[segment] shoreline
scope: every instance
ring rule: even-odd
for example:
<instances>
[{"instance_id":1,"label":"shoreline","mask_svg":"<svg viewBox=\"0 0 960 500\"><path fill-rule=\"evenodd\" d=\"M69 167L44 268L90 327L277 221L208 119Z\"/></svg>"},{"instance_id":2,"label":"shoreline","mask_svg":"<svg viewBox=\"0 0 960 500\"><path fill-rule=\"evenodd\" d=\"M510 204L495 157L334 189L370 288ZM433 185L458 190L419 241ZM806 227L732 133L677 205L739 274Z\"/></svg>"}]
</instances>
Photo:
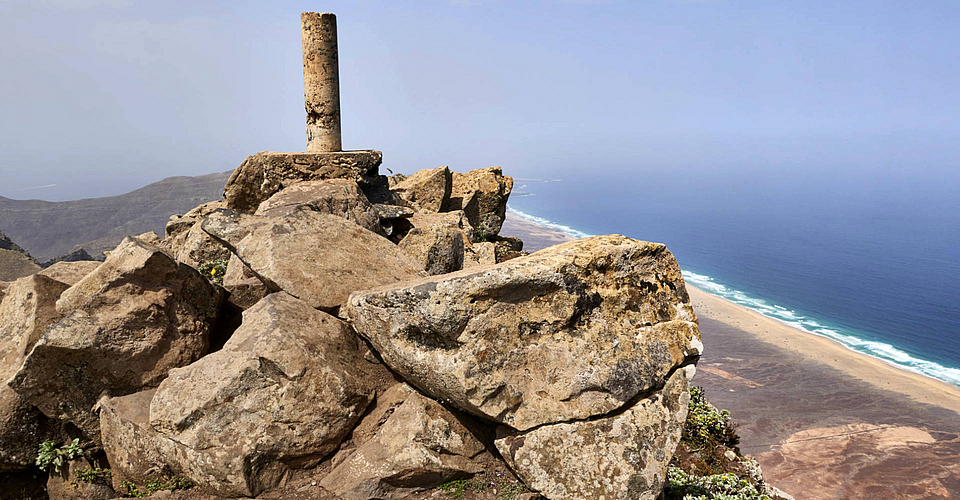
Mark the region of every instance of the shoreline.
<instances>
[{"instance_id":1,"label":"shoreline","mask_svg":"<svg viewBox=\"0 0 960 500\"><path fill-rule=\"evenodd\" d=\"M811 361L829 366L857 379L881 389L905 395L917 402L941 407L960 414L960 388L926 375L913 372L860 352L850 349L831 339L799 329L686 283L686 287L697 314L741 330L758 340L792 352ZM709 355L708 343L704 353Z\"/></svg>"}]
</instances>

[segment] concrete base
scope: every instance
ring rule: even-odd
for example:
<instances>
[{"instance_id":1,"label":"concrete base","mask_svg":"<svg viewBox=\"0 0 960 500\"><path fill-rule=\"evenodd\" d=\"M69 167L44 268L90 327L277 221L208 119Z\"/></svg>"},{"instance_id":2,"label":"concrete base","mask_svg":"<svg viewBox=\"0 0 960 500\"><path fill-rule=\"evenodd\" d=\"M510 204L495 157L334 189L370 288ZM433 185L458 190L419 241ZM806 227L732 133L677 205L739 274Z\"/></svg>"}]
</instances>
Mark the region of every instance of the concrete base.
<instances>
[{"instance_id":1,"label":"concrete base","mask_svg":"<svg viewBox=\"0 0 960 500\"><path fill-rule=\"evenodd\" d=\"M248 157L234 172L224 188L225 204L227 208L247 213L255 212L260 203L285 187L303 181L343 178L356 180L371 202L378 203L388 192L386 177L379 175L379 166L382 161L382 152L374 150L314 153L308 152L280 152L264 151Z\"/></svg>"}]
</instances>

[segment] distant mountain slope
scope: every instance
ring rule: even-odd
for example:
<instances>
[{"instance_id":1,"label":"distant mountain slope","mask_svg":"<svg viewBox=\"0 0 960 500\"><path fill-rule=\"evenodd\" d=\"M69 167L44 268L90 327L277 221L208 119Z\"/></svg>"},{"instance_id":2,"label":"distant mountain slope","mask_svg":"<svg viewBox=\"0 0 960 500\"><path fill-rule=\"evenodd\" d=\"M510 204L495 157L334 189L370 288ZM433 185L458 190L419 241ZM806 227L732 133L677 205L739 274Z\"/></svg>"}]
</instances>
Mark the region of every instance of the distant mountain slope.
<instances>
[{"instance_id":1,"label":"distant mountain slope","mask_svg":"<svg viewBox=\"0 0 960 500\"><path fill-rule=\"evenodd\" d=\"M4 233L0 232L0 281L12 281L24 276L32 274L40 270L40 266L27 252L12 241Z\"/></svg>"},{"instance_id":2,"label":"distant mountain slope","mask_svg":"<svg viewBox=\"0 0 960 500\"><path fill-rule=\"evenodd\" d=\"M124 237L153 230L162 236L165 224L170 215L185 212L204 202L219 199L231 171L194 177L170 177L123 195L62 202L51 202L39 200L17 200L0 197L0 229L37 259L42 261L64 255L80 244L92 255L97 255L104 250L111 249Z\"/></svg>"}]
</instances>

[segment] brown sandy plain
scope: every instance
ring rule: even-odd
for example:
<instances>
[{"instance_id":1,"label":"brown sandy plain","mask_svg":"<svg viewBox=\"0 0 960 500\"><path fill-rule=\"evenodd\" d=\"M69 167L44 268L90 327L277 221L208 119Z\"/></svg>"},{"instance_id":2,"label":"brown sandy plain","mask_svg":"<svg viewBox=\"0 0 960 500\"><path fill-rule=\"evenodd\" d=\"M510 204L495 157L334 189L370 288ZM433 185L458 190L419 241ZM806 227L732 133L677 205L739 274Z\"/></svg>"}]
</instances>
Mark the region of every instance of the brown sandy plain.
<instances>
[{"instance_id":1,"label":"brown sandy plain","mask_svg":"<svg viewBox=\"0 0 960 500\"><path fill-rule=\"evenodd\" d=\"M743 453L759 461L768 481L800 500L960 499L960 388L909 372L845 348L830 340L798 329L688 285L687 289L700 320L700 329L705 349L694 384L703 387L713 405L729 410L737 424ZM567 234L509 215L500 234L522 238L529 252L572 239Z\"/></svg>"}]
</instances>

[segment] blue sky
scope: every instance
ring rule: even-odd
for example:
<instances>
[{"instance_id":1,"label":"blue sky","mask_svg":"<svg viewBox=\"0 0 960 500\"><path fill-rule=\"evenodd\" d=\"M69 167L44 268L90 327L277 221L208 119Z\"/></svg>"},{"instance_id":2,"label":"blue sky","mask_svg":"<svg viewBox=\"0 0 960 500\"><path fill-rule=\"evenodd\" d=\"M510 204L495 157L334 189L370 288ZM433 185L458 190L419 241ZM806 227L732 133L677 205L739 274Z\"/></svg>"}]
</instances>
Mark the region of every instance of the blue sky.
<instances>
[{"instance_id":1,"label":"blue sky","mask_svg":"<svg viewBox=\"0 0 960 500\"><path fill-rule=\"evenodd\" d=\"M119 194L171 175L196 175L233 169L248 155L263 150L303 150L305 146L299 20L300 11L332 11L339 16L344 148L383 150L385 167L400 173L447 164L459 171L499 164L516 177L558 177L599 168L607 172L677 171L679 183L688 175L781 181L891 179L893 183L958 187L960 150L960 4L953 2L747 2L714 0L614 1L452 1L248 2L85 0L0 0L0 154L0 196L57 200Z\"/></svg>"}]
</instances>

